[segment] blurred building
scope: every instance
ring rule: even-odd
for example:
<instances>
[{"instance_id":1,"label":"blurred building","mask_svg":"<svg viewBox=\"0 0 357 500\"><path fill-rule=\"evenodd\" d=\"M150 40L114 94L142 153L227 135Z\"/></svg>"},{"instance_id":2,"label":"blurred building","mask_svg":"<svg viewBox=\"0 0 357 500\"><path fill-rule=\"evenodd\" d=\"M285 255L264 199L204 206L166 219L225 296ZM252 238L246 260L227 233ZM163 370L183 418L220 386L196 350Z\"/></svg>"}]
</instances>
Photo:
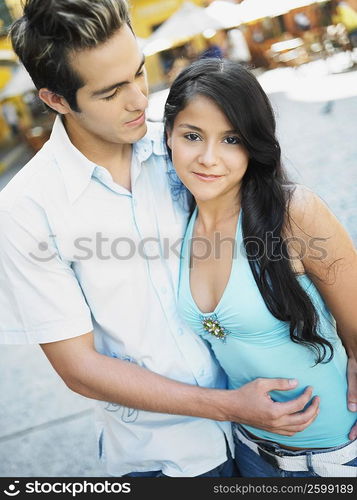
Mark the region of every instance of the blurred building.
<instances>
[{"instance_id":1,"label":"blurred building","mask_svg":"<svg viewBox=\"0 0 357 500\"><path fill-rule=\"evenodd\" d=\"M4 0L0 0L0 91L9 83L12 77L14 69L17 63L17 59L12 50L11 44L7 37L8 29L14 19L12 7L9 3ZM12 122L15 122L15 115L19 116L24 112L21 100L18 102L8 102L8 106L6 106L3 113L0 105L0 143L12 136L14 128L13 124L8 122L6 118L6 109L13 109L12 113L8 113L9 118L11 123L11 116L13 116Z\"/></svg>"},{"instance_id":2,"label":"blurred building","mask_svg":"<svg viewBox=\"0 0 357 500\"><path fill-rule=\"evenodd\" d=\"M239 35L243 33L251 59L253 66L270 68L282 64L300 64L322 51L322 40L324 33L323 27L331 23L326 7L331 0L314 2L279 15L273 12L275 0L267 0L255 2L251 0L237 0L232 4L243 4L252 2L255 6L253 10L257 17L239 25L240 31ZM201 34L182 41L167 50L160 50L152 55L148 55L146 65L150 90L155 91L166 86L170 80L176 59L191 59L187 51L198 54L204 50L207 41ZM128 0L133 27L140 43L144 46L146 40L166 21L183 6L186 0ZM0 0L0 16L4 28L15 18L21 15L21 0ZM11 76L8 68L4 68L0 60L0 90ZM229 42L229 29L222 33L217 30L216 40L222 41L221 46ZM188 0L193 4L199 7L207 7L213 0ZM287 43L285 51L283 42L290 39L297 39L295 45ZM357 0L347 0L351 5L357 7ZM2 44L9 43L0 39L0 50ZM278 52L273 53L276 47Z\"/></svg>"},{"instance_id":3,"label":"blurred building","mask_svg":"<svg viewBox=\"0 0 357 500\"><path fill-rule=\"evenodd\" d=\"M44 129L43 125L49 126L52 122L51 118L43 114L43 108L38 105L39 100L36 96L35 88L30 77L20 64L18 59L12 48L8 33L10 26L14 20L22 15L21 0L0 0L0 150L12 149L16 143L27 143L35 151L41 146L48 136L49 131ZM3 167L0 159L0 172Z\"/></svg>"},{"instance_id":4,"label":"blurred building","mask_svg":"<svg viewBox=\"0 0 357 500\"><path fill-rule=\"evenodd\" d=\"M15 19L21 16L22 14L22 0L3 0L2 4L3 3L7 3L6 4L10 12L12 18Z\"/></svg>"},{"instance_id":5,"label":"blurred building","mask_svg":"<svg viewBox=\"0 0 357 500\"><path fill-rule=\"evenodd\" d=\"M139 40L147 38L165 21L176 11L181 7L185 0L128 0L131 12L132 23ZM160 86L165 78L165 54L156 54L147 58L147 66L148 76L150 87L154 88ZM12 20L18 18L22 13L21 0L0 0L0 18L3 22L3 34L6 34L6 28L11 24ZM206 6L208 0L189 0L193 3L200 6ZM0 75L0 90L6 82L2 81Z\"/></svg>"},{"instance_id":6,"label":"blurred building","mask_svg":"<svg viewBox=\"0 0 357 500\"><path fill-rule=\"evenodd\" d=\"M324 25L329 24L330 20L324 13L324 4L312 2L310 5L306 5L289 11L280 15L267 16L253 20L245 24L244 32L252 57L253 63L257 66L271 68L281 65L299 65L310 60L314 55L310 48L316 49L316 55L323 50L321 41L324 31Z\"/></svg>"},{"instance_id":7,"label":"blurred building","mask_svg":"<svg viewBox=\"0 0 357 500\"><path fill-rule=\"evenodd\" d=\"M163 1L157 0L130 0L131 10L131 16L134 30L138 37L144 39L148 38L158 28L173 14L184 4L185 0L167 0ZM170 55L164 51L147 57L147 62L146 66L148 75L148 78L151 89L156 89L163 85L166 80L166 73L170 70L171 59ZM201 7L205 7L209 2L206 0L189 0L193 3ZM197 51L203 47L198 46Z\"/></svg>"}]
</instances>

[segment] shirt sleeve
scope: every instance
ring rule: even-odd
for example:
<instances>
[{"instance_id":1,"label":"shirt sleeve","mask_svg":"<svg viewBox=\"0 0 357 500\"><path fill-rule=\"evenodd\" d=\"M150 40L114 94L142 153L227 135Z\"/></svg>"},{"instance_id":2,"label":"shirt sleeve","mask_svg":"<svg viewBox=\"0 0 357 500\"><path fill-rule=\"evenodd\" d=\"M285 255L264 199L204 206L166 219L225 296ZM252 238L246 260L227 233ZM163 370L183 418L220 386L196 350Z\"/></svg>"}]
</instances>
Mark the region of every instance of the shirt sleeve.
<instances>
[{"instance_id":1,"label":"shirt sleeve","mask_svg":"<svg viewBox=\"0 0 357 500\"><path fill-rule=\"evenodd\" d=\"M93 330L90 311L82 291L70 263L61 259L45 215L39 208L29 211L25 209L12 212L0 210L0 344L44 343L58 341L81 335Z\"/></svg>"}]
</instances>

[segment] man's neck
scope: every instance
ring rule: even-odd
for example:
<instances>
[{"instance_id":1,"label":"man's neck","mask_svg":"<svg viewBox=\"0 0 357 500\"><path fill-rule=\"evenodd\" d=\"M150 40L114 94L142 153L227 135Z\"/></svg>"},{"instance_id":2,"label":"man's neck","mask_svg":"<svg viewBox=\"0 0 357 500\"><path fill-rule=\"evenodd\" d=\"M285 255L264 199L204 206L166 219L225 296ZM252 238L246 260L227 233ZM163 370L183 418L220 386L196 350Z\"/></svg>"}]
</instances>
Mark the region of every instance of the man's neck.
<instances>
[{"instance_id":1,"label":"man's neck","mask_svg":"<svg viewBox=\"0 0 357 500\"><path fill-rule=\"evenodd\" d=\"M87 158L94 163L107 169L111 174L115 182L131 191L130 180L130 172L132 152L132 144L121 144L105 141L101 138L92 134L81 127L74 121L66 118L63 122L70 140L75 147Z\"/></svg>"}]
</instances>

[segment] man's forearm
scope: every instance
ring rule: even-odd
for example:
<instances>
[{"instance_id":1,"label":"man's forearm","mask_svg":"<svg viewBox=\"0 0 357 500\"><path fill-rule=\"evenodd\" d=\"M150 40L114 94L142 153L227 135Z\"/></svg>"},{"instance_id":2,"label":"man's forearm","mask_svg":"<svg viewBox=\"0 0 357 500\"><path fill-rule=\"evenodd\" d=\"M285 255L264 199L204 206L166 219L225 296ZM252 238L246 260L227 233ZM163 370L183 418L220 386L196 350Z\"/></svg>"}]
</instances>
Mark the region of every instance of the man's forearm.
<instances>
[{"instance_id":1,"label":"man's forearm","mask_svg":"<svg viewBox=\"0 0 357 500\"><path fill-rule=\"evenodd\" d=\"M317 417L318 401L314 401L307 409L303 411L312 396L312 389L308 387L300 397L284 403L274 403L268 395L271 390L289 391L295 388L298 382L285 379L256 379L236 390L227 390L201 387L175 381L150 371L132 363L100 354L94 348L93 335L90 333L66 340L41 345L51 364L70 389L86 397L151 412L201 417L221 421L234 421L286 435L291 435L304 429Z\"/></svg>"},{"instance_id":2,"label":"man's forearm","mask_svg":"<svg viewBox=\"0 0 357 500\"><path fill-rule=\"evenodd\" d=\"M228 412L226 406L229 406L229 398L226 390L208 389L175 381L152 372L137 365L124 361L99 354L94 354L91 358L90 367L82 367L72 379L67 384L72 390L86 397L118 404L128 407L153 412L203 417L223 421L229 419Z\"/></svg>"}]
</instances>

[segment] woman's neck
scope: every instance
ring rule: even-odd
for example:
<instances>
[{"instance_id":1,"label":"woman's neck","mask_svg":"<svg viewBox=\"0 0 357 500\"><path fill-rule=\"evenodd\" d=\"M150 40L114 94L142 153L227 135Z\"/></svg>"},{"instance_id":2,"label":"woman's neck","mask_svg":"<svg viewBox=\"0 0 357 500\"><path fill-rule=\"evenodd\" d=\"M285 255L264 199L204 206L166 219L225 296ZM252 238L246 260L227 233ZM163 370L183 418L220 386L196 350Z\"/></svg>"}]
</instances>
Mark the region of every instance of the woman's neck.
<instances>
[{"instance_id":1,"label":"woman's neck","mask_svg":"<svg viewBox=\"0 0 357 500\"><path fill-rule=\"evenodd\" d=\"M237 218L240 211L241 205L240 197L237 195L233 198L222 200L216 200L202 201L196 200L198 209L197 222L200 232L209 233L220 229Z\"/></svg>"}]
</instances>

